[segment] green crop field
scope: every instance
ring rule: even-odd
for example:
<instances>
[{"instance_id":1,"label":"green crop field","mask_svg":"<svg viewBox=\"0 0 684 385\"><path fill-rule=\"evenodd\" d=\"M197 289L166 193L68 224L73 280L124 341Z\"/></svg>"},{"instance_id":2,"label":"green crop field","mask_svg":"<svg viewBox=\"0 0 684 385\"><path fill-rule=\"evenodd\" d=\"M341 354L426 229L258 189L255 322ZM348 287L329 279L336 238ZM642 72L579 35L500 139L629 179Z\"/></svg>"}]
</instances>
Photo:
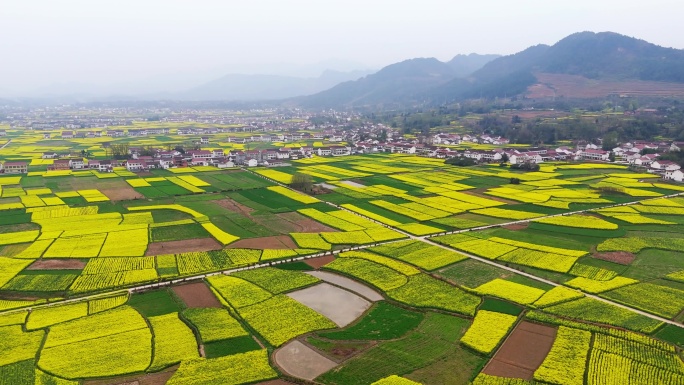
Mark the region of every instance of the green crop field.
<instances>
[{"instance_id":1,"label":"green crop field","mask_svg":"<svg viewBox=\"0 0 684 385\"><path fill-rule=\"evenodd\" d=\"M612 164L544 163L539 171L524 173L507 167L446 165L442 159L386 153L291 160L288 166L222 169L208 166L177 167L136 174L118 166L108 174L92 170L48 171L51 161L40 157L45 146L93 151L103 159L102 138L44 141L41 135L12 129L12 157L32 162L27 175L0 175L0 384L75 384L94 379L123 382L171 369L169 384L258 383L279 377L299 377L290 364L305 354L324 368L312 377L318 383L339 385L413 383L433 385L533 383L494 376L484 367L503 350L508 337L526 323L545 325L553 330L548 353L529 376L548 384L600 383L603 377L620 384L624 373L644 383L681 384L684 374L681 351L684 346L684 198L665 196L682 192L684 188ZM107 139L141 145L184 142L174 129L161 137ZM287 188L295 174L306 174L319 184L311 195ZM215 149L244 150L247 144L228 141L228 134L218 133ZM203 284L180 286L181 280Z\"/></svg>"}]
</instances>

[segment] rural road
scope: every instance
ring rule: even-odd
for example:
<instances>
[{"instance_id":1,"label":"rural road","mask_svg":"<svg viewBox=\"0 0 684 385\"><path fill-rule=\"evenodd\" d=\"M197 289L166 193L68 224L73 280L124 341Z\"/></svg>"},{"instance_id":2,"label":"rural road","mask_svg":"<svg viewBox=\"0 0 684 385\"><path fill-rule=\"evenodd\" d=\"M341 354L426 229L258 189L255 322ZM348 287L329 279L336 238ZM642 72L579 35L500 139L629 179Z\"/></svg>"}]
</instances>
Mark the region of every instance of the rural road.
<instances>
[{"instance_id":1,"label":"rural road","mask_svg":"<svg viewBox=\"0 0 684 385\"><path fill-rule=\"evenodd\" d=\"M329 252L323 252L313 255L291 258L284 260L254 265L250 266L191 276L174 280L136 286L105 293L81 297L7 311L2 314L31 310L104 297L127 292L132 293L145 291L180 283L196 281L210 276L222 274L230 274L235 272L271 266L276 264L292 262L355 250L361 250L379 245L397 242L402 240L393 240L384 242L352 247ZM503 265L491 260L460 251L432 241L428 238L437 236L483 230L515 224L528 223L539 219L585 213L596 209L581 210L560 214L550 215L528 220L520 220L468 229L452 231L425 236L416 236L362 215L330 202L321 201L342 210L343 210L400 233L411 239L424 242L450 251L459 253L473 259L535 280L555 287L564 285ZM586 297L590 298L634 312L657 321L684 328L684 325L671 320L618 303L609 300L592 294L584 293ZM632 205L648 200L675 197L684 195L684 192L665 196L606 206L602 208ZM298 192L288 186L245 168L246 171L293 191Z\"/></svg>"},{"instance_id":2,"label":"rural road","mask_svg":"<svg viewBox=\"0 0 684 385\"><path fill-rule=\"evenodd\" d=\"M539 219L585 213L597 209L589 209L570 212L560 214L550 215L532 219L514 221L493 225L484 226L462 230L457 230L426 236L415 236L401 230L377 221L332 203L323 201L337 208L346 211L403 234L411 239L421 241L443 249L459 253L473 259L535 280L555 287L564 285L503 265L488 259L467 253L452 248L432 241L428 238L443 235L463 233L482 230L516 224L528 223ZM588 293L584 293L586 297L590 298L631 311L644 316L661 322L680 327L684 327L683 325L671 320L637 309ZM603 208L633 205L644 201L682 196L684 192L669 195L612 205L604 206ZM253 172L254 174L265 178L272 182L287 188L288 186ZM365 248L368 246L361 246L358 248Z\"/></svg>"},{"instance_id":3,"label":"rural road","mask_svg":"<svg viewBox=\"0 0 684 385\"><path fill-rule=\"evenodd\" d=\"M3 149L11 143L12 141L10 138L6 143L1 146L0 145L0 150Z\"/></svg>"}]
</instances>

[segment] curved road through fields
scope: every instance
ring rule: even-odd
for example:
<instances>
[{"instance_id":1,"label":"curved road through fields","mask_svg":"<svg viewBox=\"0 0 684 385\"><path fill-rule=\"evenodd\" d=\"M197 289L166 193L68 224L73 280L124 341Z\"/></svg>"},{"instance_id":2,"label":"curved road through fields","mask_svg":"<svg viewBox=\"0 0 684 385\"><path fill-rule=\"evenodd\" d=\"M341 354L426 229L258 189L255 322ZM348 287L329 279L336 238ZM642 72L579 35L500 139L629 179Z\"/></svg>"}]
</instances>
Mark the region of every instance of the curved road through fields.
<instances>
[{"instance_id":1,"label":"curved road through fields","mask_svg":"<svg viewBox=\"0 0 684 385\"><path fill-rule=\"evenodd\" d=\"M222 274L229 274L240 271L271 266L277 264L291 262L354 250L361 250L379 245L397 242L402 240L389 241L347 248L330 252L324 252L308 256L297 257L284 260L215 272L191 276L174 280L136 286L126 289L86 296L45 304L38 305L14 310L10 310L4 313L17 312L98 298L124 292L134 293L185 282L200 280L210 276ZM495 262L491 260L457 250L447 246L431 241L430 237L476 231L515 224L528 223L539 219L583 213L595 210L591 209L569 212L561 214L549 215L527 220L520 220L468 229L451 231L427 236L416 236L362 215L330 202L321 201L342 210L343 210L400 233L411 239L420 241L451 251L456 252L478 261L554 286L563 286L563 285ZM684 326L674 321L591 294L583 293L587 297L634 312L657 321L683 328ZM296 192L288 186L245 168L245 170L276 184ZM651 199L642 200L619 204L605 206L602 208L632 205ZM684 195L683 192L650 199L670 198Z\"/></svg>"},{"instance_id":2,"label":"curved road through fields","mask_svg":"<svg viewBox=\"0 0 684 385\"><path fill-rule=\"evenodd\" d=\"M451 251L459 253L473 259L544 283L555 287L564 285L500 264L488 259L467 253L429 240L430 237L452 234L464 233L515 224L528 223L540 219L584 213L596 210L595 208L539 217L534 219L513 221L494 225L490 225L462 230L457 230L426 236L416 236L362 215L338 205L328 202L322 201L337 208L362 217L368 220L403 234L411 239L420 241ZM582 292L587 297L631 311L655 320L672 325L684 328L684 325L668 319L637 309L603 298L599 296ZM664 196L618 204L604 206L603 208L633 205L645 201L656 199L670 198L684 195L684 192ZM286 185L249 170L246 170L252 173L293 191L297 191ZM373 246L361 246L358 248L365 248Z\"/></svg>"}]
</instances>

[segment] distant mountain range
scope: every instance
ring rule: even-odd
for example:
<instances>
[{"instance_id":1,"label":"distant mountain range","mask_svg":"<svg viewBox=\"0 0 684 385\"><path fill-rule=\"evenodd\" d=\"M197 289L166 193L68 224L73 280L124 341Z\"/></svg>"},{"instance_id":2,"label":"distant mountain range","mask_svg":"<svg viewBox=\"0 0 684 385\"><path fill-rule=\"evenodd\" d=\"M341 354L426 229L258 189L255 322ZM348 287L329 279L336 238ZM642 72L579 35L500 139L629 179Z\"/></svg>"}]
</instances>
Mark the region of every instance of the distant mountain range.
<instances>
[{"instance_id":1,"label":"distant mountain range","mask_svg":"<svg viewBox=\"0 0 684 385\"><path fill-rule=\"evenodd\" d=\"M345 72L326 70L318 77L313 78L273 75L256 75L230 74L186 91L175 94L172 98L183 100L243 100L247 101L256 100L270 100L290 98L295 96L315 94L343 82L356 80L374 71L355 71Z\"/></svg>"},{"instance_id":2,"label":"distant mountain range","mask_svg":"<svg viewBox=\"0 0 684 385\"><path fill-rule=\"evenodd\" d=\"M552 81L563 82L567 89L567 83L573 82L584 85L603 82L612 86L602 88L603 93L619 92L621 84L636 84L642 92L662 94L659 88L674 90L671 94L684 94L684 84L666 87L654 82L684 83L684 50L661 47L641 40L610 32L597 33L583 32L568 36L552 46L536 45L514 55L499 57L491 55L458 56L446 64L433 59L412 59L386 67L374 74L353 82L343 83L323 92L300 99L302 105L310 107L342 107L416 103L438 103L471 98L512 96L527 93L531 86L542 85L555 94L556 88ZM576 90L566 96L583 97L582 90ZM592 92L591 96L595 97L601 93ZM548 74L564 75L555 77Z\"/></svg>"},{"instance_id":3,"label":"distant mountain range","mask_svg":"<svg viewBox=\"0 0 684 385\"><path fill-rule=\"evenodd\" d=\"M447 83L451 80L465 78L491 61L497 59L500 55L485 55L472 54L468 55L458 55L448 62L442 62L434 58L421 58L411 59L385 67L376 73L355 81L342 83L328 90L299 99L300 103L308 107L334 107L362 105L382 105L402 103L411 100L418 100L430 94L430 90Z\"/></svg>"},{"instance_id":4,"label":"distant mountain range","mask_svg":"<svg viewBox=\"0 0 684 385\"><path fill-rule=\"evenodd\" d=\"M638 39L610 32L581 32L569 36L552 45L535 45L515 54L506 56L473 54L457 56L445 63L434 58L416 58L389 65L378 71L360 70L346 72L327 70L317 77L230 74L194 87L177 88L169 92L106 92L93 86L77 84L56 86L35 94L31 100L49 101L57 97L78 101L149 101L154 100L181 101L244 102L294 105L311 108L337 108L418 105L433 105L468 99L520 96L531 98L557 97L578 98L595 98L613 94L673 96L684 96L684 50L661 47ZM350 68L340 61L324 64L332 68ZM189 78L180 83L188 84Z\"/></svg>"}]
</instances>

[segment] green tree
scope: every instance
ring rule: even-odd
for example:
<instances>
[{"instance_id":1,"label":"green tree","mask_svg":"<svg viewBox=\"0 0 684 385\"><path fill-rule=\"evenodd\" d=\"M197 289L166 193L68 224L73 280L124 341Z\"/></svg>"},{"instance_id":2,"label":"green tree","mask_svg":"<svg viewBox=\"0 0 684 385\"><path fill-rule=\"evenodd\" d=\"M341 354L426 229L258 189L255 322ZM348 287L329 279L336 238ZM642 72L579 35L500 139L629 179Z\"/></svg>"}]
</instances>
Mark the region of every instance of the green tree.
<instances>
[{"instance_id":1,"label":"green tree","mask_svg":"<svg viewBox=\"0 0 684 385\"><path fill-rule=\"evenodd\" d=\"M608 133L603 136L602 145L603 150L606 151L612 150L613 148L617 147L618 143L618 133L614 131Z\"/></svg>"},{"instance_id":2,"label":"green tree","mask_svg":"<svg viewBox=\"0 0 684 385\"><path fill-rule=\"evenodd\" d=\"M296 173L292 176L292 180L289 186L297 190L305 192L311 192L313 189L313 181L311 176L307 174L300 173Z\"/></svg>"}]
</instances>

